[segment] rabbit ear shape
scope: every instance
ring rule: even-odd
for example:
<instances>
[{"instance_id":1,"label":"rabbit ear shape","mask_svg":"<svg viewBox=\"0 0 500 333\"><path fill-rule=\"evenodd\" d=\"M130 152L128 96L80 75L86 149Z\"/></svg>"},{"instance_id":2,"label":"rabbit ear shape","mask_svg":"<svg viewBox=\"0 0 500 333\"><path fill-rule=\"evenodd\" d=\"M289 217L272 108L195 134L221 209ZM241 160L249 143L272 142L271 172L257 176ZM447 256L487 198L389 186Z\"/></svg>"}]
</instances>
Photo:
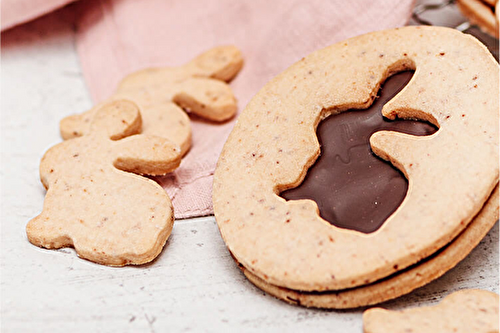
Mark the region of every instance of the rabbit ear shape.
<instances>
[{"instance_id":1,"label":"rabbit ear shape","mask_svg":"<svg viewBox=\"0 0 500 333\"><path fill-rule=\"evenodd\" d=\"M60 121L60 132L63 139L66 140L82 136L88 132L88 125L91 121L95 113L95 108L83 113L71 115L64 118Z\"/></svg>"},{"instance_id":2,"label":"rabbit ear shape","mask_svg":"<svg viewBox=\"0 0 500 333\"><path fill-rule=\"evenodd\" d=\"M141 130L142 124L142 120L139 109L135 103L125 100L117 100L104 105L97 110L91 124L91 133L106 133L107 137L113 140L117 140L131 135L138 134Z\"/></svg>"},{"instance_id":3,"label":"rabbit ear shape","mask_svg":"<svg viewBox=\"0 0 500 333\"><path fill-rule=\"evenodd\" d=\"M178 88L178 93L173 97L173 101L181 107L190 111L195 114L212 121L223 121L233 117L237 109L236 99L228 85L224 82L208 78L192 78L183 82Z\"/></svg>"},{"instance_id":4,"label":"rabbit ear shape","mask_svg":"<svg viewBox=\"0 0 500 333\"><path fill-rule=\"evenodd\" d=\"M413 169L409 167L415 159L414 149L408 149L408 147L415 147L424 144L426 139L408 134L390 131L380 131L373 134L370 138L370 143L372 150L376 155L385 160L388 161L405 174L405 175L408 180L409 176Z\"/></svg>"},{"instance_id":5,"label":"rabbit ear shape","mask_svg":"<svg viewBox=\"0 0 500 333\"><path fill-rule=\"evenodd\" d=\"M241 52L237 47L230 45L226 46L221 46L213 48L198 56L184 66L192 72L194 76L208 77L228 82L239 72L243 65L243 58Z\"/></svg>"},{"instance_id":6,"label":"rabbit ear shape","mask_svg":"<svg viewBox=\"0 0 500 333\"><path fill-rule=\"evenodd\" d=\"M155 176L164 175L176 169L180 164L182 154L179 146L162 137L143 135L136 135L116 141L114 149L115 153L114 166L120 170L139 174L143 174Z\"/></svg>"}]
</instances>

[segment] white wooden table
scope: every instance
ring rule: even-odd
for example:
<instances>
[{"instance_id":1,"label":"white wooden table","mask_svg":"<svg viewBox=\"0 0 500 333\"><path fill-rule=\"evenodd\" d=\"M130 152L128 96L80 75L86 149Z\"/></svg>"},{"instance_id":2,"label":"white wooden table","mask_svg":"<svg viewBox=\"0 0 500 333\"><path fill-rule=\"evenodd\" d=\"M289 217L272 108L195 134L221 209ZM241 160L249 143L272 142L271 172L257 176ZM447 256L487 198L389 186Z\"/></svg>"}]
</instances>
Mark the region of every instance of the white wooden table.
<instances>
[{"instance_id":1,"label":"white wooden table","mask_svg":"<svg viewBox=\"0 0 500 333\"><path fill-rule=\"evenodd\" d=\"M247 281L231 258L219 234L214 218L209 217L176 221L173 232L162 254L153 263L140 267L110 268L79 259L72 249L44 250L31 245L26 239L25 224L41 211L45 192L38 175L39 162L45 150L61 141L57 124L63 116L88 109L91 104L82 76L75 49L71 17L64 10L2 34L1 163L1 332L52 331L56 332L199 331L287 331L362 332L361 310L349 311L330 311L314 310L288 305L265 294ZM476 249L454 269L438 280L399 299L382 305L393 309L435 303L448 293L463 288L479 288L498 292L498 223Z\"/></svg>"}]
</instances>

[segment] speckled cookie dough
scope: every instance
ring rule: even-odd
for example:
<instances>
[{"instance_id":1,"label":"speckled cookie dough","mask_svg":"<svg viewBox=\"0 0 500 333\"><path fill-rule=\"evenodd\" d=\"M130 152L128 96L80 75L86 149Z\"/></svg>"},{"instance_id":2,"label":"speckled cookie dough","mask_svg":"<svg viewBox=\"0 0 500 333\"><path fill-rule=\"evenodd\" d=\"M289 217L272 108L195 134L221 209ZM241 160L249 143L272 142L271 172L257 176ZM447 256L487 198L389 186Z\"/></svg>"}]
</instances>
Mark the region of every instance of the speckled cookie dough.
<instances>
[{"instance_id":1,"label":"speckled cookie dough","mask_svg":"<svg viewBox=\"0 0 500 333\"><path fill-rule=\"evenodd\" d=\"M489 34L497 38L499 37L499 28L498 24L500 15L498 5L498 0L457 0L457 6L461 11L473 24L477 24L480 28Z\"/></svg>"},{"instance_id":2,"label":"speckled cookie dough","mask_svg":"<svg viewBox=\"0 0 500 333\"><path fill-rule=\"evenodd\" d=\"M222 151L214 177L213 198L215 215L223 238L234 257L251 273L271 285L304 291L341 290L366 285L402 270L433 254L457 237L481 209L498 183L498 107L499 67L487 49L476 39L452 29L437 27L407 27L398 29L376 32L353 38L318 51L304 58L271 81L253 98L241 115ZM388 118L421 119L433 124L440 129L433 135L421 137L386 131L374 133L369 140L375 154L391 163L404 173L409 182L407 195L399 207L376 232L366 234L333 226L319 216L316 203L310 200L285 200L278 195L281 191L298 186L321 152L315 132L320 120L346 110L366 108L372 103L382 82L394 73L415 68L415 74L407 86L383 107L382 114Z\"/></svg>"},{"instance_id":3,"label":"speckled cookie dough","mask_svg":"<svg viewBox=\"0 0 500 333\"><path fill-rule=\"evenodd\" d=\"M377 304L402 296L438 278L454 267L470 253L495 224L499 217L499 208L498 204L499 196L498 185L480 212L460 235L449 244L421 262L372 284L351 289L319 293L308 293L271 285L251 273L242 266L240 267L249 280L261 289L274 296L291 304L317 308L345 309Z\"/></svg>"},{"instance_id":4,"label":"speckled cookie dough","mask_svg":"<svg viewBox=\"0 0 500 333\"><path fill-rule=\"evenodd\" d=\"M243 64L243 59L240 51L235 46L220 46L212 49L202 54L190 62L179 67L151 68L136 72L126 77L120 84L116 92L109 100L126 99L131 100L139 106L143 121L143 134L160 136L169 139L180 146L183 155L188 151L191 145L191 128L189 118L183 108L199 116L212 121L220 122L233 117L237 109L236 99L227 83L239 72ZM65 139L77 137L88 133L92 118L101 104L84 113L67 117L62 120L60 124L61 135Z\"/></svg>"},{"instance_id":5,"label":"speckled cookie dough","mask_svg":"<svg viewBox=\"0 0 500 333\"><path fill-rule=\"evenodd\" d=\"M450 332L461 333L499 333L499 296L495 293L482 290L463 290L451 294L444 298L440 304L433 306L419 308L415 308L399 311L391 311L380 308L376 308L365 311L363 316L364 328L364 333L385 333L389 332L398 333L426 333L430 332L437 333L446 333Z\"/></svg>"},{"instance_id":6,"label":"speckled cookie dough","mask_svg":"<svg viewBox=\"0 0 500 333\"><path fill-rule=\"evenodd\" d=\"M171 232L174 220L173 208L167 194L156 182L133 173L156 175L164 174L172 171L179 166L181 158L180 148L166 139L154 136L136 135L141 130L141 118L137 105L128 101L114 101L97 108L88 132L82 137L60 143L47 151L41 161L40 170L41 181L47 190L42 213L29 222L26 229L29 241L35 245L50 249L72 246L80 257L102 264L118 266L129 264L142 264L153 260L161 251Z\"/></svg>"}]
</instances>

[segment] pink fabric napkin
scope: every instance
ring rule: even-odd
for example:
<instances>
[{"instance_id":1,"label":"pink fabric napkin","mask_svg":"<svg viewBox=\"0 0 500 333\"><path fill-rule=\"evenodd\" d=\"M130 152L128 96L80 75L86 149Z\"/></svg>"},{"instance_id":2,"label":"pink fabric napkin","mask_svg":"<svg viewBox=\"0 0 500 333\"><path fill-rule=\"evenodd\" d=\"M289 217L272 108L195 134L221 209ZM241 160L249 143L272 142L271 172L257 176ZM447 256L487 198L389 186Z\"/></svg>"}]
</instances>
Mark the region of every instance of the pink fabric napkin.
<instances>
[{"instance_id":1,"label":"pink fabric napkin","mask_svg":"<svg viewBox=\"0 0 500 333\"><path fill-rule=\"evenodd\" d=\"M111 95L120 79L128 73L150 66L173 66L180 65L213 46L233 43L242 50L245 60L244 68L231 84L242 110L254 94L270 79L309 53L341 40L367 32L406 25L410 15L414 0L328 0L226 0L210 1L188 0L98 0L80 3L82 12L79 22L77 45L85 77L93 99L98 103ZM213 174L218 156L235 120L222 124L208 123L192 117L193 142L191 150L184 158L180 168L171 175L157 179L172 199L177 219L212 214L211 191Z\"/></svg>"},{"instance_id":2,"label":"pink fabric napkin","mask_svg":"<svg viewBox=\"0 0 500 333\"><path fill-rule=\"evenodd\" d=\"M3 31L19 24L26 22L35 18L46 14L71 2L76 0L1 0L1 30Z\"/></svg>"}]
</instances>

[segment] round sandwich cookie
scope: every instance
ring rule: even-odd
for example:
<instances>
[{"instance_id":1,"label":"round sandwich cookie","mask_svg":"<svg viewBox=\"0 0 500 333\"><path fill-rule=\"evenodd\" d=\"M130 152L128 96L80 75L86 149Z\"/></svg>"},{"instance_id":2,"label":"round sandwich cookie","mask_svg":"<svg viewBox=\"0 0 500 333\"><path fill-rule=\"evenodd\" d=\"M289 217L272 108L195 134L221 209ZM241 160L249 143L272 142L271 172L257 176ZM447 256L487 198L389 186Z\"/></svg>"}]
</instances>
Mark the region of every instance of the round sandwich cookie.
<instances>
[{"instance_id":1,"label":"round sandwich cookie","mask_svg":"<svg viewBox=\"0 0 500 333\"><path fill-rule=\"evenodd\" d=\"M491 35L497 38L499 37L499 21L500 9L498 4L498 0L457 0L457 5L461 12L469 19L471 23L478 25L482 30Z\"/></svg>"},{"instance_id":2,"label":"round sandwich cookie","mask_svg":"<svg viewBox=\"0 0 500 333\"><path fill-rule=\"evenodd\" d=\"M437 27L407 27L372 33L347 40L318 51L302 59L264 86L245 108L224 147L214 177L213 198L216 220L226 245L249 279L265 291L290 302L314 307L343 308L373 304L402 295L442 275L467 255L495 223L498 218L498 150L499 66L483 44L472 37L452 29Z\"/></svg>"}]
</instances>

